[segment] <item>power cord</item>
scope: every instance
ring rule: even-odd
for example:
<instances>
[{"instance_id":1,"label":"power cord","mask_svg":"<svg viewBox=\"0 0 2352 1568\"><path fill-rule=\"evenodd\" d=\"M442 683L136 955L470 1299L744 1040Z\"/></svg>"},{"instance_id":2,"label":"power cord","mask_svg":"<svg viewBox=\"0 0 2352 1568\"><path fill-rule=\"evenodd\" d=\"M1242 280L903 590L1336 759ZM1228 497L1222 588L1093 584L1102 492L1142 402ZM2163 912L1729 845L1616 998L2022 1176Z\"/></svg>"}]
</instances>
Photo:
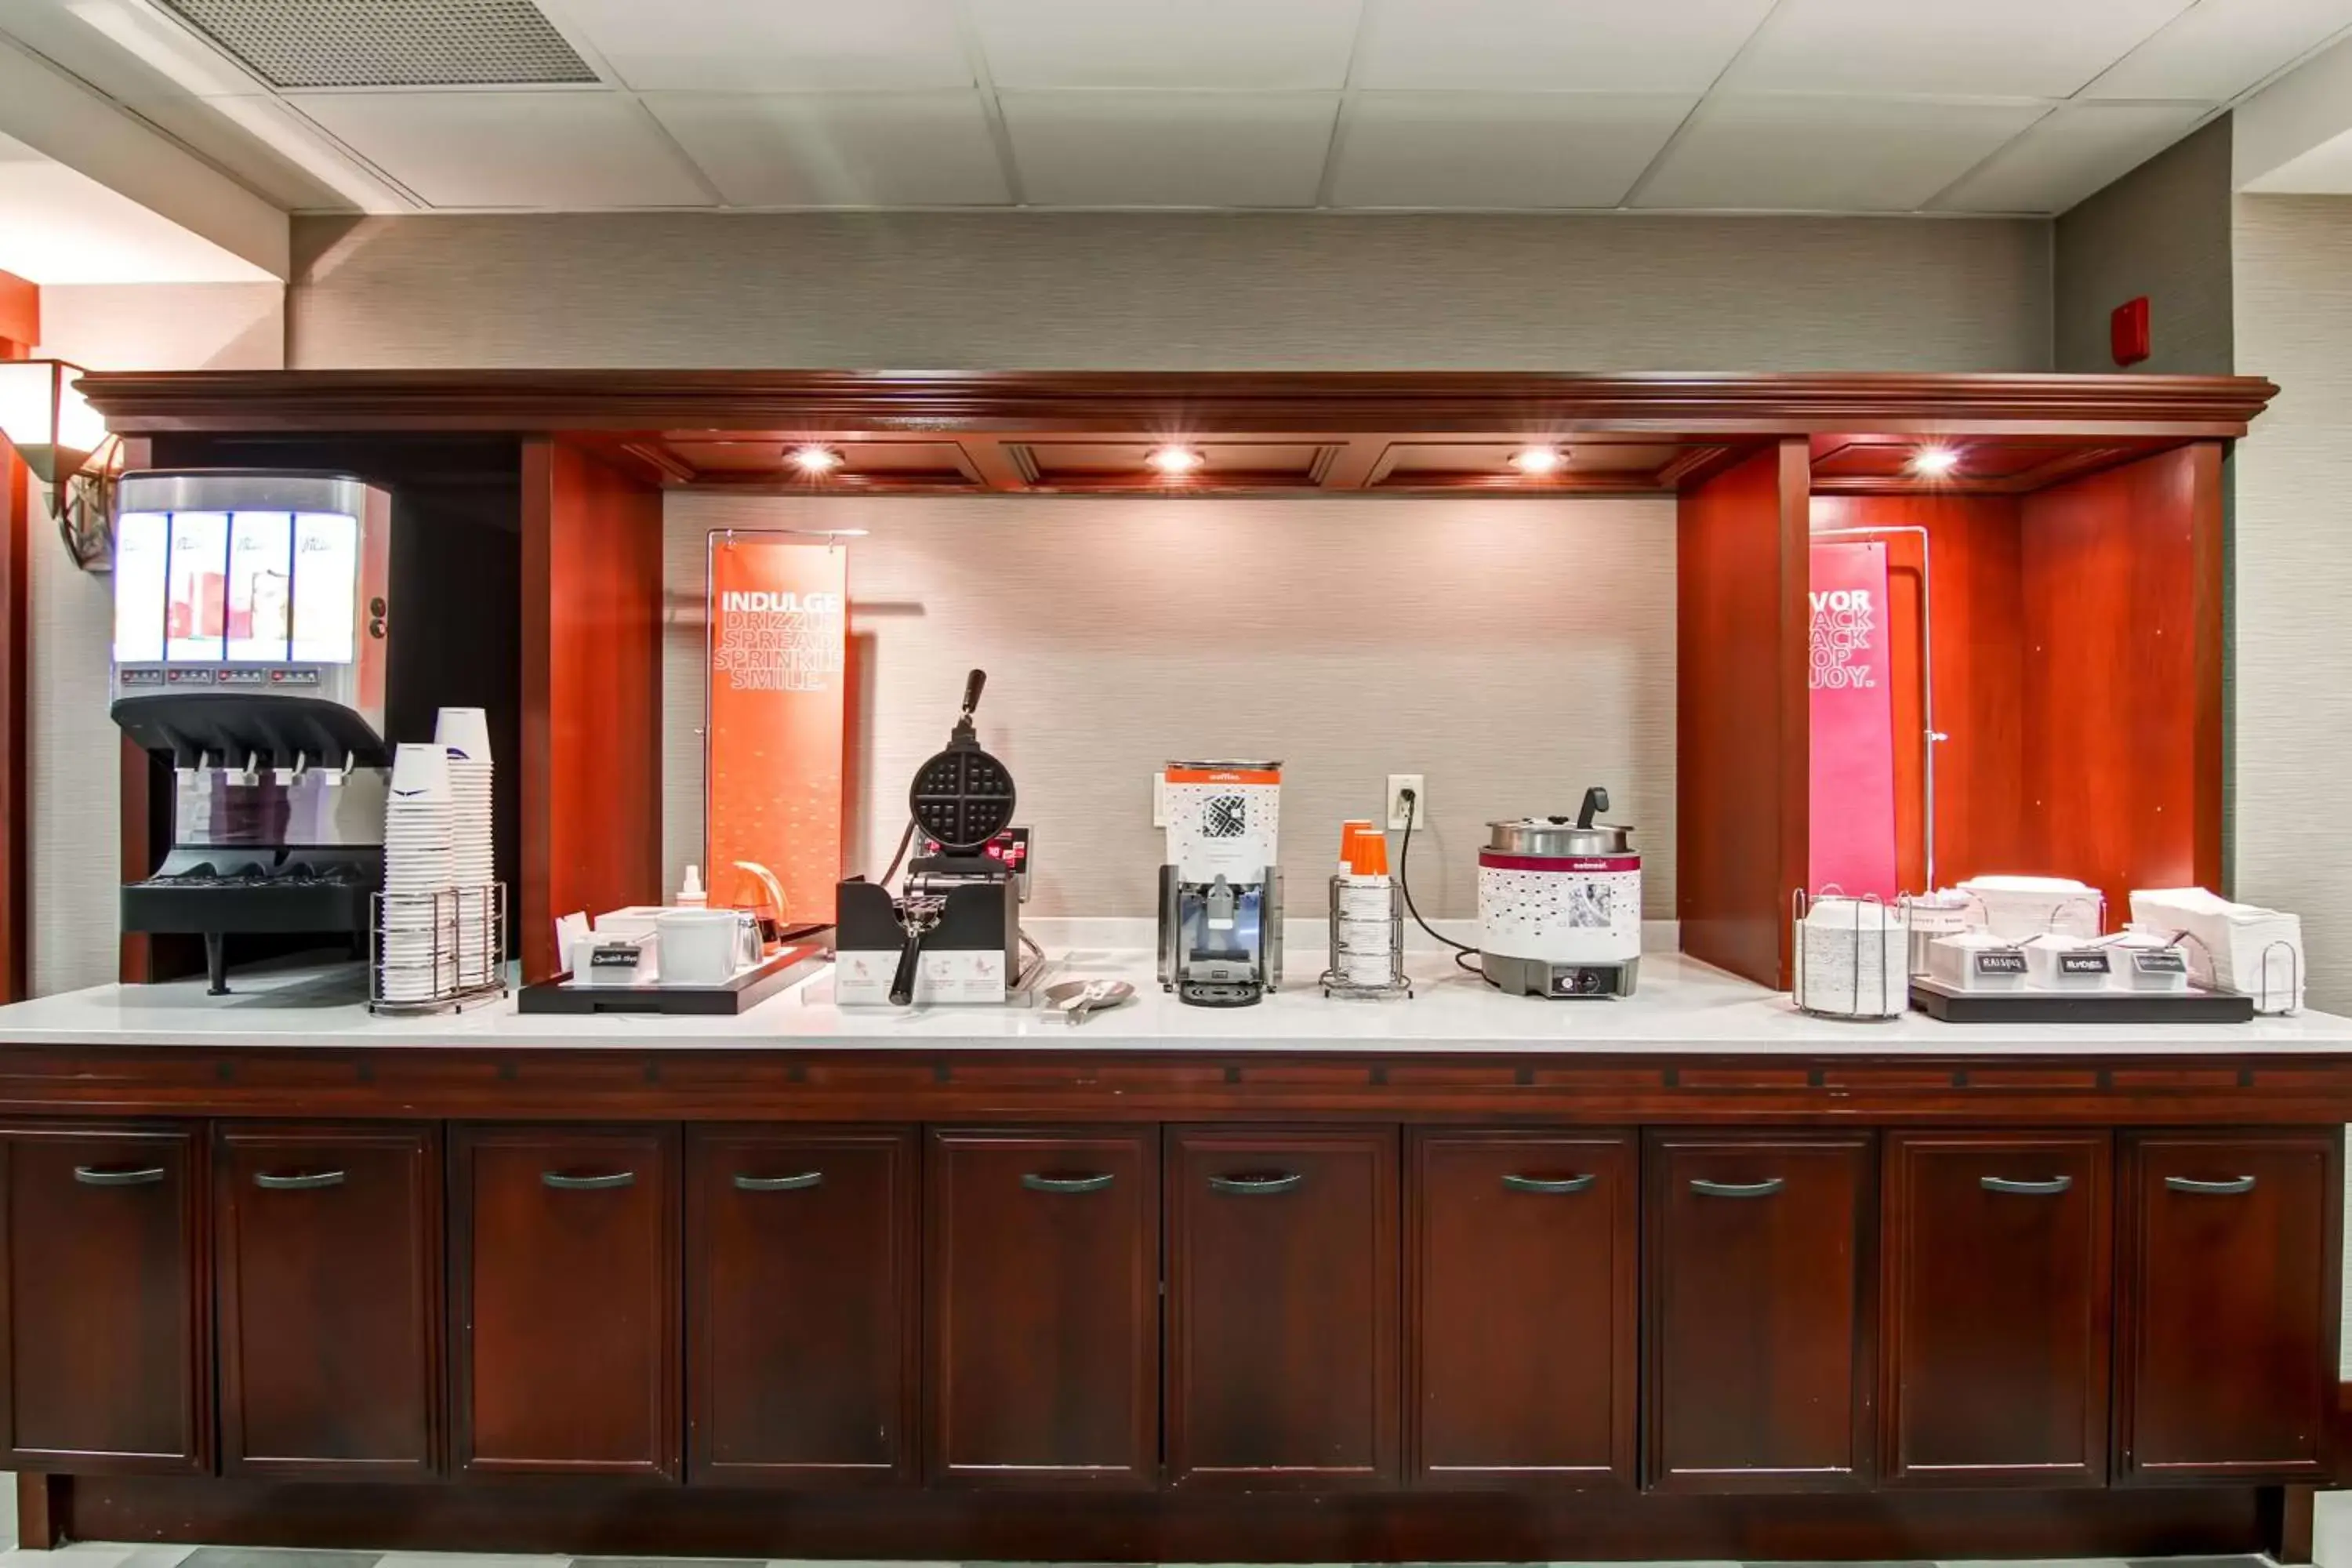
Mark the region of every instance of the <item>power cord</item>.
<instances>
[{"instance_id":1,"label":"power cord","mask_svg":"<svg viewBox=\"0 0 2352 1568\"><path fill-rule=\"evenodd\" d=\"M1414 921L1430 937L1454 951L1454 960L1458 967L1489 984L1494 984L1480 965L1467 961L1480 956L1480 950L1472 945L1459 942L1436 931L1419 912L1410 889L1409 877L1410 853L1413 825L1417 818L1417 793L1406 787L1398 793L1406 808L1406 822L1399 850L1397 878L1405 905Z\"/></svg>"}]
</instances>

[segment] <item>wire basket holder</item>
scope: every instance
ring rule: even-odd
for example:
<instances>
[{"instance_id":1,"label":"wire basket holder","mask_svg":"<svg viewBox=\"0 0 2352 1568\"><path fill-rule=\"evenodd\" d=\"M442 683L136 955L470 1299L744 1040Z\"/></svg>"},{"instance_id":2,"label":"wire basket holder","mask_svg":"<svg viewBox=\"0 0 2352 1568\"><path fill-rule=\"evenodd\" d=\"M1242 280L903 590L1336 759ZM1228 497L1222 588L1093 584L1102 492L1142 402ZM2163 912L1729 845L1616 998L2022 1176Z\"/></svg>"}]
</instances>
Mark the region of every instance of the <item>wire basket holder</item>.
<instances>
[{"instance_id":1,"label":"wire basket holder","mask_svg":"<svg viewBox=\"0 0 2352 1568\"><path fill-rule=\"evenodd\" d=\"M2274 1012L2283 1016L2292 1016L2299 1011L2303 994L2302 954L2297 944L2280 939L2266 944L2260 962L2261 984L2256 1002L2258 1011L2267 1014ZM2282 1005L2273 1008L2270 977L2273 955L2283 952L2286 955L2289 971L2285 1000Z\"/></svg>"},{"instance_id":2,"label":"wire basket holder","mask_svg":"<svg viewBox=\"0 0 2352 1568\"><path fill-rule=\"evenodd\" d=\"M458 1012L505 997L508 909L506 885L496 881L424 892L371 894L368 1010L382 1016L421 1016Z\"/></svg>"},{"instance_id":3,"label":"wire basket holder","mask_svg":"<svg viewBox=\"0 0 2352 1568\"><path fill-rule=\"evenodd\" d=\"M1892 908L1894 919L1900 920L1906 937L1901 962L1889 962L1890 945L1885 939L1888 905L1874 892L1848 900L1853 906L1853 921L1851 928L1852 984L1849 1005L1843 1008L1808 1001L1808 918L1813 901L1802 886L1791 890L1790 905L1793 975L1791 1000L1799 1011L1812 1016L1850 1020L1884 1021L1900 1016L1902 1009L1889 1009L1885 1005L1899 987L1907 998L1910 978L1907 939L1912 898L1903 894ZM1865 948L1875 952L1879 960L1874 976L1880 1008L1874 1012L1864 1007ZM1881 910L1880 925L1866 933L1863 911L1866 906ZM1833 883L1823 885L1820 896L1846 898L1841 888Z\"/></svg>"},{"instance_id":4,"label":"wire basket holder","mask_svg":"<svg viewBox=\"0 0 2352 1568\"><path fill-rule=\"evenodd\" d=\"M1403 906L1401 885L1392 881L1388 888L1386 921L1344 917L1342 879L1334 875L1329 880L1329 965L1318 978L1325 996L1372 999L1411 998L1414 990L1404 971ZM1350 939L1361 927L1384 925L1387 932L1386 953L1380 952L1376 943L1358 948ZM1348 889L1360 898L1369 889ZM1377 972L1381 978L1369 978Z\"/></svg>"}]
</instances>

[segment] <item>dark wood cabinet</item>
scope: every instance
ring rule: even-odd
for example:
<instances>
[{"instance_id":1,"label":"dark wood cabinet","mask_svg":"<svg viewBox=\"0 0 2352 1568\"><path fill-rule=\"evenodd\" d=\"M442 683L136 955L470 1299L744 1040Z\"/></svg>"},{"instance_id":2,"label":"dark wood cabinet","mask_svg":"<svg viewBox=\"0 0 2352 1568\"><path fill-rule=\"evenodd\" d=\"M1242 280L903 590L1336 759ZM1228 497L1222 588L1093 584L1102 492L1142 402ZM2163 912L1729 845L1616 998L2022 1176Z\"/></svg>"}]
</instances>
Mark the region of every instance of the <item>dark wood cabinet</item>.
<instances>
[{"instance_id":1,"label":"dark wood cabinet","mask_svg":"<svg viewBox=\"0 0 2352 1568\"><path fill-rule=\"evenodd\" d=\"M1633 1485L1636 1461L1638 1265L1638 1147L1632 1133L1418 1130L1408 1134L1406 1230L1407 1424L1412 1482L1428 1488Z\"/></svg>"},{"instance_id":2,"label":"dark wood cabinet","mask_svg":"<svg viewBox=\"0 0 2352 1568\"><path fill-rule=\"evenodd\" d=\"M2121 1148L2116 1479L2161 1486L2200 1479L2236 1481L2325 1478L2332 1462L2328 1436L2336 1399L2341 1256L2341 1132L2332 1129L2276 1132L2157 1132L2125 1135Z\"/></svg>"},{"instance_id":3,"label":"dark wood cabinet","mask_svg":"<svg viewBox=\"0 0 2352 1568\"><path fill-rule=\"evenodd\" d=\"M919 1336L918 1142L912 1130L720 1126L689 1128L687 1144L688 1450L690 1479L729 1485L833 1486L885 1484L913 1479L919 1460L916 1440Z\"/></svg>"},{"instance_id":4,"label":"dark wood cabinet","mask_svg":"<svg viewBox=\"0 0 2352 1568\"><path fill-rule=\"evenodd\" d=\"M460 1470L675 1478L678 1468L678 1134L675 1126L459 1126L451 1132L454 1436Z\"/></svg>"},{"instance_id":5,"label":"dark wood cabinet","mask_svg":"<svg viewBox=\"0 0 2352 1568\"><path fill-rule=\"evenodd\" d=\"M1890 1132L1885 1140L1882 1170L1881 1477L1887 1484L1966 1486L2102 1486L2107 1474L2111 1272L2110 1139L2105 1131L1990 1132Z\"/></svg>"},{"instance_id":6,"label":"dark wood cabinet","mask_svg":"<svg viewBox=\"0 0 2352 1568\"><path fill-rule=\"evenodd\" d=\"M380 1479L422 1479L438 1471L442 1447L442 1158L436 1127L328 1127L248 1123L221 1126L214 1153L222 1462L226 1472Z\"/></svg>"},{"instance_id":7,"label":"dark wood cabinet","mask_svg":"<svg viewBox=\"0 0 2352 1568\"><path fill-rule=\"evenodd\" d=\"M1871 1133L1649 1133L1645 1142L1646 1484L1661 1491L1845 1490L1868 1484L1871 1469L1872 1283L1867 1266L1873 1212L1874 1145Z\"/></svg>"},{"instance_id":8,"label":"dark wood cabinet","mask_svg":"<svg viewBox=\"0 0 2352 1568\"><path fill-rule=\"evenodd\" d=\"M1334 1490L1394 1483L1401 1465L1397 1129L1171 1128L1168 1136L1168 1469L1176 1486Z\"/></svg>"},{"instance_id":9,"label":"dark wood cabinet","mask_svg":"<svg viewBox=\"0 0 2352 1568\"><path fill-rule=\"evenodd\" d=\"M932 1130L926 1173L928 1471L932 1480L961 1486L1139 1488L1153 1485L1159 1470L1160 1135L1157 1127Z\"/></svg>"},{"instance_id":10,"label":"dark wood cabinet","mask_svg":"<svg viewBox=\"0 0 2352 1568\"><path fill-rule=\"evenodd\" d=\"M203 1143L194 1127L64 1125L0 1129L5 1169L5 1356L0 1366L8 1452L14 1468L30 1470L200 1472L211 1469L212 1389Z\"/></svg>"}]
</instances>

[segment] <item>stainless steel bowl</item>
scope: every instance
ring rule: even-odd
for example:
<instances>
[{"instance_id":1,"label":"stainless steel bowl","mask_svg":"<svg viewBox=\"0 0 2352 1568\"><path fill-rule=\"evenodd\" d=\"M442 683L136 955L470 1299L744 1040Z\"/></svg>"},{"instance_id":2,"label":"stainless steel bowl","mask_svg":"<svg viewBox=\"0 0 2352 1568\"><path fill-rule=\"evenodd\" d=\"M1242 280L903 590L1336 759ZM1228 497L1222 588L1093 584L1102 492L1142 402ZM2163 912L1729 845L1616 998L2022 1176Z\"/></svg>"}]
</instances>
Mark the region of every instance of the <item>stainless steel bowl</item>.
<instances>
[{"instance_id":1,"label":"stainless steel bowl","mask_svg":"<svg viewBox=\"0 0 2352 1568\"><path fill-rule=\"evenodd\" d=\"M1489 822L1489 849L1501 853L1532 857L1568 858L1633 853L1630 838L1633 829L1628 826L1600 824L1580 828L1572 816L1555 816Z\"/></svg>"}]
</instances>

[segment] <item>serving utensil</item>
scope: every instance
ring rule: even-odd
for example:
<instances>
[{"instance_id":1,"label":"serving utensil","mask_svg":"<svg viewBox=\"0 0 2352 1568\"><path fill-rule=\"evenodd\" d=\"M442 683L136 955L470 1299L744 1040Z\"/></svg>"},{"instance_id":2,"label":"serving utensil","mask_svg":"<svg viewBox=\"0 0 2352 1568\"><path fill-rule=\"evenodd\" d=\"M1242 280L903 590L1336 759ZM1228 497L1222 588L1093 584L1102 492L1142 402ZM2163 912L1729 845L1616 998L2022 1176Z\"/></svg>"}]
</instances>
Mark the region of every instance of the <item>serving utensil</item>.
<instances>
[{"instance_id":1,"label":"serving utensil","mask_svg":"<svg viewBox=\"0 0 2352 1568\"><path fill-rule=\"evenodd\" d=\"M1132 997L1134 989L1128 982L1108 979L1063 982L1046 989L1043 995L1047 1005L1062 1014L1066 1023L1073 1026L1084 1022L1092 1012L1116 1007Z\"/></svg>"}]
</instances>

